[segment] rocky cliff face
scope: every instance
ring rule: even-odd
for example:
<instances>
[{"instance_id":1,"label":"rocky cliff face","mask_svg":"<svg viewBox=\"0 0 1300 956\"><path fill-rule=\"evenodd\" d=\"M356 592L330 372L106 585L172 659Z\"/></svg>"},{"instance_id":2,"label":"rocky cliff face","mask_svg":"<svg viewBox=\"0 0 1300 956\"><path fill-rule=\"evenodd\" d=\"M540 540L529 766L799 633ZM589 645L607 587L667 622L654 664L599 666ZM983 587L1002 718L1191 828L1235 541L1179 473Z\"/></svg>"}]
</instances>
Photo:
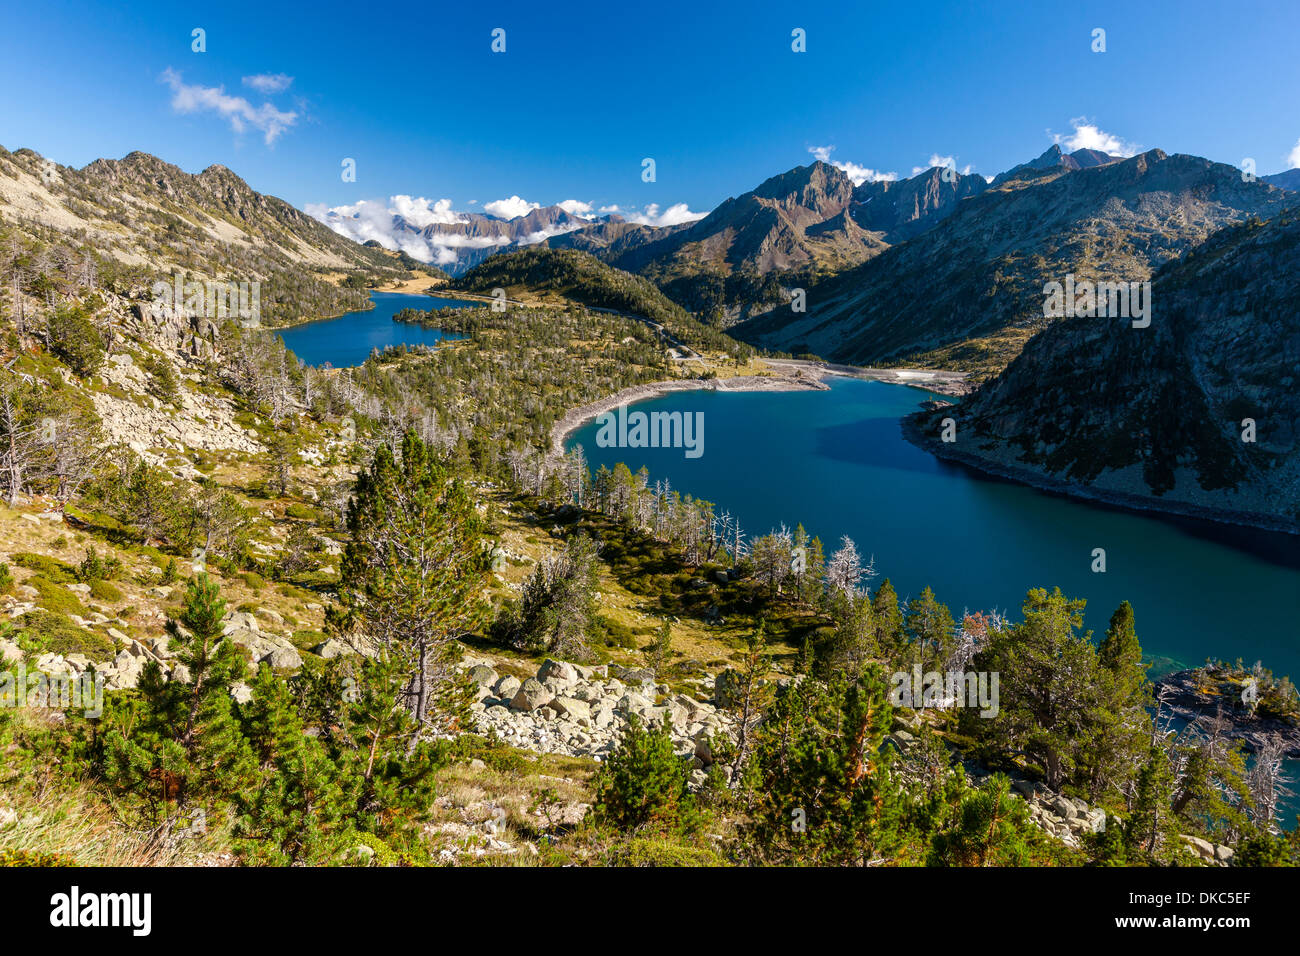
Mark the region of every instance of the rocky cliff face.
<instances>
[{"instance_id":1,"label":"rocky cliff face","mask_svg":"<svg viewBox=\"0 0 1300 956\"><path fill-rule=\"evenodd\" d=\"M898 181L864 182L854 190L854 218L863 228L882 232L891 243L900 242L920 234L954 211L959 201L984 192L989 183L981 176L952 172L946 177L942 168L934 167L909 179Z\"/></svg>"},{"instance_id":2,"label":"rocky cliff face","mask_svg":"<svg viewBox=\"0 0 1300 956\"><path fill-rule=\"evenodd\" d=\"M1011 470L1074 490L1169 510L1237 517L1250 523L1300 532L1300 211L1297 207L1263 224L1257 221L1227 229L1156 275L1151 289L1152 317L1148 329L1119 318L1063 319L1035 338L1003 373L960 406L922 413L911 423L929 448L998 471ZM942 418L956 420L957 441L935 442Z\"/></svg>"},{"instance_id":3,"label":"rocky cliff face","mask_svg":"<svg viewBox=\"0 0 1300 956\"><path fill-rule=\"evenodd\" d=\"M1252 215L1271 216L1287 206L1288 193L1260 181L1244 182L1239 169L1200 158L1153 150L1130 159L1075 169L1060 164L1013 177L955 205L952 213L924 233L809 289L805 315L781 306L738 327L735 334L751 343L790 352L813 352L830 359L860 364L920 363L978 371L1000 371L1033 334L1045 327L1043 286L1050 281L1064 281L1067 273L1094 280L1144 280L1160 265L1179 256L1218 229Z\"/></svg>"}]
</instances>

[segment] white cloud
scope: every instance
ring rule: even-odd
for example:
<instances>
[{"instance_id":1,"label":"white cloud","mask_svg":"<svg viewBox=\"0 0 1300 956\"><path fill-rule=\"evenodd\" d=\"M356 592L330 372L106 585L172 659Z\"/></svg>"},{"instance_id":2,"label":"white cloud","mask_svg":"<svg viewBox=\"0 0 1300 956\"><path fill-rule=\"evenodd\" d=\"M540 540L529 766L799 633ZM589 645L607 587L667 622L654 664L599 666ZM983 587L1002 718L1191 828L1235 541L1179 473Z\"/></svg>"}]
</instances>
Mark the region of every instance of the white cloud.
<instances>
[{"instance_id":1,"label":"white cloud","mask_svg":"<svg viewBox=\"0 0 1300 956\"><path fill-rule=\"evenodd\" d=\"M897 180L898 176L896 172L882 172L848 161L834 161L829 158L836 146L810 146L808 150L817 160L828 163L845 172L855 186L860 186L863 182L892 181Z\"/></svg>"},{"instance_id":2,"label":"white cloud","mask_svg":"<svg viewBox=\"0 0 1300 956\"><path fill-rule=\"evenodd\" d=\"M855 186L859 186L868 181L872 182L885 181L895 181L899 178L897 172L881 172L850 162L835 162L834 165L846 173Z\"/></svg>"},{"instance_id":3,"label":"white cloud","mask_svg":"<svg viewBox=\"0 0 1300 956\"><path fill-rule=\"evenodd\" d=\"M395 217L401 216L409 226L421 228L435 224L453 224L464 221L451 207L451 199L433 200L400 195L391 197L387 203L364 200L348 205L329 207L324 204L308 204L303 208L307 214L327 225L337 233L359 243L375 241L387 249L404 252L422 262L448 266L457 262L457 249L477 249L509 245L512 241L506 237L471 236L433 232L426 236L411 229L398 227ZM520 245L532 244L579 227L539 230L518 240Z\"/></svg>"},{"instance_id":4,"label":"white cloud","mask_svg":"<svg viewBox=\"0 0 1300 956\"><path fill-rule=\"evenodd\" d=\"M936 167L942 168L947 167L956 168L954 156L940 156L937 152L931 154L927 166L913 166L911 175L915 176ZM968 175L972 173L973 168L969 163L960 170L961 175Z\"/></svg>"},{"instance_id":5,"label":"white cloud","mask_svg":"<svg viewBox=\"0 0 1300 956\"><path fill-rule=\"evenodd\" d=\"M646 206L642 212L627 215L628 221L639 224L655 226L669 226L696 221L705 217L707 213L692 212L686 203L676 203L661 213L659 205L653 203Z\"/></svg>"},{"instance_id":6,"label":"white cloud","mask_svg":"<svg viewBox=\"0 0 1300 956\"><path fill-rule=\"evenodd\" d=\"M491 215L504 219L511 219L526 215L533 210L540 208L540 204L526 201L517 195L513 195L508 199L497 200L483 204L484 211Z\"/></svg>"},{"instance_id":7,"label":"white cloud","mask_svg":"<svg viewBox=\"0 0 1300 956\"><path fill-rule=\"evenodd\" d=\"M433 201L420 197L414 199L408 195L395 195L390 198L390 212L401 217L414 227L421 228L433 224L451 224L465 221L451 209L451 200L446 198Z\"/></svg>"},{"instance_id":8,"label":"white cloud","mask_svg":"<svg viewBox=\"0 0 1300 956\"><path fill-rule=\"evenodd\" d=\"M605 215L620 212L620 206L617 204L608 205L599 207L598 213Z\"/></svg>"},{"instance_id":9,"label":"white cloud","mask_svg":"<svg viewBox=\"0 0 1300 956\"><path fill-rule=\"evenodd\" d=\"M526 235L517 240L517 245L530 245L538 243L554 236L574 231L584 227L577 225L571 225L562 227L558 226L545 228Z\"/></svg>"},{"instance_id":10,"label":"white cloud","mask_svg":"<svg viewBox=\"0 0 1300 956\"><path fill-rule=\"evenodd\" d=\"M178 113L214 112L226 119L236 133L243 133L248 126L263 132L265 144L271 145L279 135L296 123L299 114L279 110L267 102L256 108L245 98L226 94L223 87L206 87L184 83L180 74L168 67L159 78L165 83L172 89L171 107Z\"/></svg>"},{"instance_id":11,"label":"white cloud","mask_svg":"<svg viewBox=\"0 0 1300 956\"><path fill-rule=\"evenodd\" d=\"M567 199L556 204L570 215L581 218L592 218L592 212L593 208L591 204L574 199Z\"/></svg>"},{"instance_id":12,"label":"white cloud","mask_svg":"<svg viewBox=\"0 0 1300 956\"><path fill-rule=\"evenodd\" d=\"M293 77L281 73L277 74L259 74L242 77L243 85L250 87L265 95L281 92L287 89L293 83Z\"/></svg>"},{"instance_id":13,"label":"white cloud","mask_svg":"<svg viewBox=\"0 0 1300 956\"><path fill-rule=\"evenodd\" d=\"M1136 144L1130 143L1115 135L1102 130L1095 124L1088 122L1087 117L1078 117L1070 121L1074 134L1067 136L1060 134L1051 134L1054 143L1061 145L1066 151L1071 152L1081 149L1095 149L1111 155L1126 157L1135 156L1141 147Z\"/></svg>"},{"instance_id":14,"label":"white cloud","mask_svg":"<svg viewBox=\"0 0 1300 956\"><path fill-rule=\"evenodd\" d=\"M1300 139L1288 154L1287 160L1288 168L1295 168L1300 167Z\"/></svg>"}]
</instances>

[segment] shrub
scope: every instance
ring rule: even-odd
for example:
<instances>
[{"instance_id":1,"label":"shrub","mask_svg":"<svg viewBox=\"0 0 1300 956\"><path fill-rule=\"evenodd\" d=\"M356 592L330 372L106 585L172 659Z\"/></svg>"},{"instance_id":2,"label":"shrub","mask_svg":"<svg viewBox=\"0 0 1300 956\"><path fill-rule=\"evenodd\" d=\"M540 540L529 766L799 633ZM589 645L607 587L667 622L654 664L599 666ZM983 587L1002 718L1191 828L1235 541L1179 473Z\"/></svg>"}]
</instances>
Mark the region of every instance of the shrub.
<instances>
[{"instance_id":1,"label":"shrub","mask_svg":"<svg viewBox=\"0 0 1300 956\"><path fill-rule=\"evenodd\" d=\"M33 553L19 552L12 555L12 559L16 565L33 571L50 581L61 584L74 583L77 579L76 569L71 565L54 558Z\"/></svg>"},{"instance_id":2,"label":"shrub","mask_svg":"<svg viewBox=\"0 0 1300 956\"><path fill-rule=\"evenodd\" d=\"M37 603L45 609L58 614L67 615L87 616L89 612L75 594L62 585L53 582L41 575L35 575L28 580L27 584L38 591Z\"/></svg>"},{"instance_id":3,"label":"shrub","mask_svg":"<svg viewBox=\"0 0 1300 956\"><path fill-rule=\"evenodd\" d=\"M95 579L90 584L91 596L100 601L116 604L126 600L123 592L110 582L105 580Z\"/></svg>"},{"instance_id":4,"label":"shrub","mask_svg":"<svg viewBox=\"0 0 1300 956\"><path fill-rule=\"evenodd\" d=\"M161 583L165 585L174 583L180 579L180 575L175 558L169 557L162 568Z\"/></svg>"},{"instance_id":5,"label":"shrub","mask_svg":"<svg viewBox=\"0 0 1300 956\"><path fill-rule=\"evenodd\" d=\"M8 565L5 563L0 562L0 594L5 594L9 593L13 590L15 582Z\"/></svg>"},{"instance_id":6,"label":"shrub","mask_svg":"<svg viewBox=\"0 0 1300 956\"><path fill-rule=\"evenodd\" d=\"M83 378L94 374L104 361L104 347L98 330L90 319L84 306L72 305L57 310L48 317L48 328L51 350L55 356L62 360L74 373Z\"/></svg>"},{"instance_id":7,"label":"shrub","mask_svg":"<svg viewBox=\"0 0 1300 956\"><path fill-rule=\"evenodd\" d=\"M122 570L122 563L118 558L111 554L101 559L93 546L87 548L85 557L78 566L75 573L78 580L84 583L110 580L119 576Z\"/></svg>"},{"instance_id":8,"label":"shrub","mask_svg":"<svg viewBox=\"0 0 1300 956\"><path fill-rule=\"evenodd\" d=\"M630 867L713 867L726 865L726 861L718 852L711 848L664 838L647 838L635 837L630 839L620 839L602 854L601 863L605 866Z\"/></svg>"},{"instance_id":9,"label":"shrub","mask_svg":"<svg viewBox=\"0 0 1300 956\"><path fill-rule=\"evenodd\" d=\"M150 376L146 388L149 393L161 401L174 404L180 399L179 382L171 363L165 359L155 356L148 356L142 364L145 370Z\"/></svg>"},{"instance_id":10,"label":"shrub","mask_svg":"<svg viewBox=\"0 0 1300 956\"><path fill-rule=\"evenodd\" d=\"M23 614L18 620L20 635L24 637L28 653L42 654L52 652L66 657L70 654L80 653L92 660L108 660L114 657L115 644L107 637L76 626L64 615L43 610L35 610Z\"/></svg>"},{"instance_id":11,"label":"shrub","mask_svg":"<svg viewBox=\"0 0 1300 956\"><path fill-rule=\"evenodd\" d=\"M590 635L593 643L630 650L635 650L638 646L635 632L627 625L603 615L597 615L593 620Z\"/></svg>"},{"instance_id":12,"label":"shrub","mask_svg":"<svg viewBox=\"0 0 1300 956\"><path fill-rule=\"evenodd\" d=\"M599 771L595 785L596 795L592 819L599 825L610 825L622 831L645 831L665 833L689 833L698 831L705 821L705 815L687 789L690 766L676 754L670 731L664 724L648 729L632 714L623 738Z\"/></svg>"}]
</instances>

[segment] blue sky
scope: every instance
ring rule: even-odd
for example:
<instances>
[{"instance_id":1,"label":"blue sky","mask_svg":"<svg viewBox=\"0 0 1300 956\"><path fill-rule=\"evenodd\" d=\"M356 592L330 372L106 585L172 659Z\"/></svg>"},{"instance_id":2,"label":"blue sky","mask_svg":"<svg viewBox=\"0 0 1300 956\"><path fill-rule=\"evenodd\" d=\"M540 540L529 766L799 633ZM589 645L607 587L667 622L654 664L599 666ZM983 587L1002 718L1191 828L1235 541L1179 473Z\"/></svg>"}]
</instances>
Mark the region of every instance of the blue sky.
<instances>
[{"instance_id":1,"label":"blue sky","mask_svg":"<svg viewBox=\"0 0 1300 956\"><path fill-rule=\"evenodd\" d=\"M280 3L72 2L44 0L7 8L0 43L0 143L11 149L26 146L72 166L144 149L193 172L215 163L227 165L258 189L294 203L334 206L401 195L448 200L455 210L474 210L511 197L544 204L566 200L641 212L654 203L661 215L678 203L700 213L831 146L833 161L905 177L937 155L989 176L1038 154L1059 135L1069 142L1117 141L1128 148L1195 153L1233 164L1252 156L1262 175L1300 164L1300 4L1294 3L1025 3L573 3ZM506 29L506 53L491 53L491 30ZM656 159L657 182L641 182L642 158ZM792 29L806 30L807 53L791 52ZM1092 53L1092 29L1106 29L1106 53ZM356 183L340 178L342 159L356 159ZM206 53L190 50L195 27L206 30ZM292 77L286 88L244 77Z\"/></svg>"}]
</instances>

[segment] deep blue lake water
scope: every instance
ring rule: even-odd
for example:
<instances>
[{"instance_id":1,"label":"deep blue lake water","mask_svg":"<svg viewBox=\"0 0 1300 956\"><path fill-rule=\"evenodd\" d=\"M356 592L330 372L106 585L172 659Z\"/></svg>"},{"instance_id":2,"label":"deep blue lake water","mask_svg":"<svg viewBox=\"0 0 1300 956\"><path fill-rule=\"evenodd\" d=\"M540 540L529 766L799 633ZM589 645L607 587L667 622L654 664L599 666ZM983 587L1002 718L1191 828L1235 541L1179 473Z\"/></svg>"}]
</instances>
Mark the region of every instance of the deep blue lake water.
<instances>
[{"instance_id":1,"label":"deep blue lake water","mask_svg":"<svg viewBox=\"0 0 1300 956\"><path fill-rule=\"evenodd\" d=\"M288 348L305 363L316 366L329 364L338 367L362 365L374 348L382 349L389 345L431 345L443 339L457 337L434 328L426 328L416 324L395 322L392 317L401 309L412 308L424 311L460 307L482 307L482 302L389 292L372 292L370 298L376 304L373 310L353 312L280 330L279 334Z\"/></svg>"},{"instance_id":2,"label":"deep blue lake water","mask_svg":"<svg viewBox=\"0 0 1300 956\"><path fill-rule=\"evenodd\" d=\"M622 461L635 471L644 464L652 476L737 515L750 539L784 523L821 537L828 557L845 533L876 563L875 586L888 575L902 599L929 585L960 621L962 610L998 609L1016 621L1027 588L1059 586L1067 595L1087 599L1086 626L1101 636L1115 607L1125 598L1133 604L1141 645L1160 671L1201 664L1207 656L1262 662L1277 675L1300 676L1300 541L1296 537L1197 521L1159 517L1066 499L940 461L903 440L898 421L930 395L912 387L831 377L829 392L680 392L637 404L637 410L704 412L704 454L689 460L681 449L598 448L594 421L575 432L568 444L581 443L593 468ZM1107 572L1091 572L1094 548L1106 549Z\"/></svg>"}]
</instances>

